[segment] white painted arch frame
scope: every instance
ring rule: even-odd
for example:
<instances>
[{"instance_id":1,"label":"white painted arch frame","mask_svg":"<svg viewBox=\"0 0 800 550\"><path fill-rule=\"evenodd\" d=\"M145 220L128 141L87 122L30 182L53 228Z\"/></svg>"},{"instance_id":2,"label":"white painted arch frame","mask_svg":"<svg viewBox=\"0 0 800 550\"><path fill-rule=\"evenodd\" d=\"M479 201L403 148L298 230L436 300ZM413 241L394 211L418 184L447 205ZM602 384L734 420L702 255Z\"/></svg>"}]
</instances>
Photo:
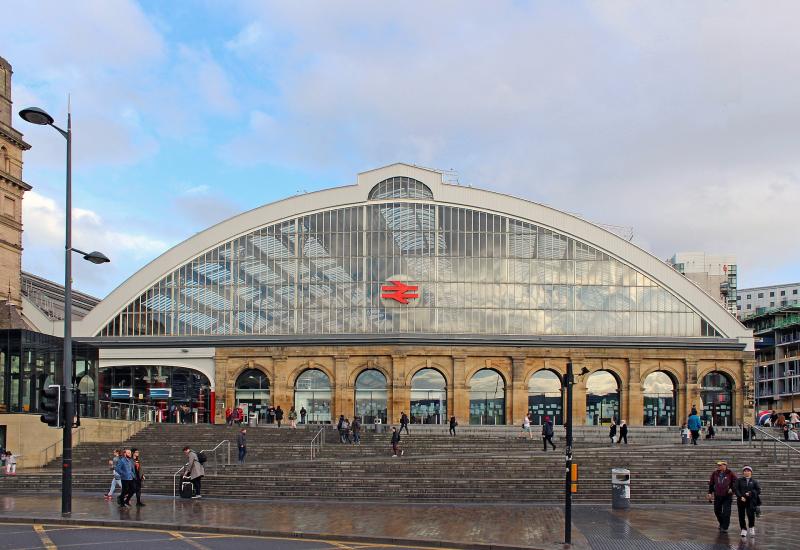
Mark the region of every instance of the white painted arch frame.
<instances>
[{"instance_id":1,"label":"white painted arch frame","mask_svg":"<svg viewBox=\"0 0 800 550\"><path fill-rule=\"evenodd\" d=\"M399 176L410 177L428 185L433 192L436 204L470 208L508 216L532 223L587 243L639 271L682 299L702 317L708 321L725 337L739 340L749 352L753 350L752 331L746 328L716 300L664 262L635 245L602 228L570 214L546 206L503 194L464 186L445 184L441 172L406 164L398 163L359 174L357 184L314 192L288 198L242 213L202 231L170 249L135 273L112 292L73 328L75 336L93 337L132 301L166 275L195 258L224 243L262 227L318 211L364 204L372 187L384 179Z\"/></svg>"}]
</instances>

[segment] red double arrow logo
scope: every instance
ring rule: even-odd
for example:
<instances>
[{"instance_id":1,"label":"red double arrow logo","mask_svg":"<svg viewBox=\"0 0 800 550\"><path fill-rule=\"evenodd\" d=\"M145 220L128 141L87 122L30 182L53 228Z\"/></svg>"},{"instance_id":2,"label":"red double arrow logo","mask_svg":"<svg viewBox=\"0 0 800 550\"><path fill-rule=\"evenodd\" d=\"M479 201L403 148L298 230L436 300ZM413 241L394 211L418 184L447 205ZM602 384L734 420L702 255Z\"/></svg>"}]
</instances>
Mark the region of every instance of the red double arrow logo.
<instances>
[{"instance_id":1,"label":"red double arrow logo","mask_svg":"<svg viewBox=\"0 0 800 550\"><path fill-rule=\"evenodd\" d=\"M410 299L414 299L419 298L418 290L418 286L407 285L399 281L388 281L392 284L383 285L381 288L381 298L394 300L402 304L408 304Z\"/></svg>"}]
</instances>

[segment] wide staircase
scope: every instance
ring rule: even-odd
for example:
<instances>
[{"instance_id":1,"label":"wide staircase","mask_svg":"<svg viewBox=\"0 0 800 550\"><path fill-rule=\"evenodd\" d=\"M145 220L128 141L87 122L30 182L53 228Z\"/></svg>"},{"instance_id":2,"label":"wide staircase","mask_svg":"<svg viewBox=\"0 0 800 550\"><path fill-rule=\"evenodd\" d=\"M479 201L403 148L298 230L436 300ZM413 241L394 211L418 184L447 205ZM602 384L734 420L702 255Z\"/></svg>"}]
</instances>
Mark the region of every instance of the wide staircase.
<instances>
[{"instance_id":1,"label":"wide staircase","mask_svg":"<svg viewBox=\"0 0 800 550\"><path fill-rule=\"evenodd\" d=\"M402 436L403 457L391 458L388 433L363 432L361 446L339 444L339 434L331 427L323 428L324 444L316 460L311 460L310 442L321 427L315 426L296 428L255 427L248 429L247 464L236 465L236 428L223 426L158 424L150 426L123 445L140 449L146 476L145 493L173 494L174 474L184 462L183 446L207 450L229 440L232 465L227 465L227 443L209 453L203 488L207 497L359 501L470 502L557 502L563 500L563 429L556 434L557 451L542 452L540 437L520 438L516 427L459 427L458 437L449 437L446 427L411 426L411 434ZM704 499L709 475L718 459L726 459L736 472L748 463L763 486L765 505L800 501L800 484L786 482L795 478L796 471L774 461L773 455L734 441L734 432L695 447L682 445L676 428L631 428L630 445L610 447L606 428L581 426L575 430L575 461L579 466L579 489L574 499L585 502L608 502L610 498L610 468L621 467L631 469L631 494L633 503L694 503ZM74 450L74 490L101 493L107 491L112 476L106 463L115 445L83 444ZM60 483L60 463L54 463L43 469L0 480L0 492L58 490Z\"/></svg>"}]
</instances>

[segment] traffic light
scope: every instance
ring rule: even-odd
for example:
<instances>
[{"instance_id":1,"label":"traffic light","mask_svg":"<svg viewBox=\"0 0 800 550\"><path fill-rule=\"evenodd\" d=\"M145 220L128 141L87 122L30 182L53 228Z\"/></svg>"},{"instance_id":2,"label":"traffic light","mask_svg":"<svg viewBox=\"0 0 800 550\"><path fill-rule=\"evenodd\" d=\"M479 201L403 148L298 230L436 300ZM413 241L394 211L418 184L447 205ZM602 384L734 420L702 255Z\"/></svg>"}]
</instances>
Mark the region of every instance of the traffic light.
<instances>
[{"instance_id":1,"label":"traffic light","mask_svg":"<svg viewBox=\"0 0 800 550\"><path fill-rule=\"evenodd\" d=\"M59 428L63 427L62 394L62 387L59 385L50 385L49 387L42 390L42 394L40 402L40 409L43 413L40 418L41 421L51 427Z\"/></svg>"}]
</instances>

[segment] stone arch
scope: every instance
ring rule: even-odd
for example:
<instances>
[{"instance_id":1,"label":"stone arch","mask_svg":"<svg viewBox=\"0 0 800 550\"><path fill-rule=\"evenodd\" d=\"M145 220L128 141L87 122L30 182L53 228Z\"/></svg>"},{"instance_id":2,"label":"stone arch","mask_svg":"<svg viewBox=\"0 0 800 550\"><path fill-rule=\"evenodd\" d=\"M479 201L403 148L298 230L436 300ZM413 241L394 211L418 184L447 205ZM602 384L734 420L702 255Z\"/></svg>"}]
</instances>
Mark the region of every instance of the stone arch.
<instances>
[{"instance_id":1,"label":"stone arch","mask_svg":"<svg viewBox=\"0 0 800 550\"><path fill-rule=\"evenodd\" d=\"M473 367L465 372L465 380L467 385L467 389L469 389L470 382L476 373L483 370L491 370L496 372L500 375L507 390L510 388L512 377L510 367L503 365L498 365L487 361L485 364Z\"/></svg>"},{"instance_id":2,"label":"stone arch","mask_svg":"<svg viewBox=\"0 0 800 550\"><path fill-rule=\"evenodd\" d=\"M447 387L450 387L451 381L447 374L447 369L437 363L427 361L416 366L409 370L405 379L405 385L410 388L414 375L420 371L426 369L433 369L440 373L444 379Z\"/></svg>"},{"instance_id":3,"label":"stone arch","mask_svg":"<svg viewBox=\"0 0 800 550\"><path fill-rule=\"evenodd\" d=\"M272 388L274 385L275 381L267 368L260 364L252 362L245 362L244 364L236 368L234 371L230 372L229 383L231 387L235 388L236 382L243 373L248 370L257 370L264 374Z\"/></svg>"},{"instance_id":4,"label":"stone arch","mask_svg":"<svg viewBox=\"0 0 800 550\"><path fill-rule=\"evenodd\" d=\"M348 374L347 387L350 388L355 389L355 384L358 377L364 372L368 370L375 370L381 372L386 379L387 385L387 389L391 388L393 384L391 374L387 368L371 360L368 361L353 368Z\"/></svg>"},{"instance_id":5,"label":"stone arch","mask_svg":"<svg viewBox=\"0 0 800 550\"><path fill-rule=\"evenodd\" d=\"M334 387L336 382L332 371L324 365L312 361L308 361L299 365L289 373L287 380L287 387L294 389L298 377L307 370L319 370L327 375L332 388Z\"/></svg>"},{"instance_id":6,"label":"stone arch","mask_svg":"<svg viewBox=\"0 0 800 550\"><path fill-rule=\"evenodd\" d=\"M659 371L667 373L670 377L675 385L676 389L685 382L683 375L670 365L666 364L657 364L642 370L640 374L640 380L642 385L645 379L651 374Z\"/></svg>"},{"instance_id":7,"label":"stone arch","mask_svg":"<svg viewBox=\"0 0 800 550\"><path fill-rule=\"evenodd\" d=\"M543 371L547 371L551 372L556 375L556 376L563 385L563 374L556 369L552 367L548 366L537 366L529 370L525 377L524 382L525 387L527 388L531 380L536 373Z\"/></svg>"},{"instance_id":8,"label":"stone arch","mask_svg":"<svg viewBox=\"0 0 800 550\"><path fill-rule=\"evenodd\" d=\"M649 370L640 380L642 403L642 424L656 426L677 426L682 414L678 405L679 401L680 383L678 378L672 369L662 368L655 368ZM647 393L646 384L648 378L658 374L664 374L672 386L671 392L660 391Z\"/></svg>"},{"instance_id":9,"label":"stone arch","mask_svg":"<svg viewBox=\"0 0 800 550\"><path fill-rule=\"evenodd\" d=\"M726 365L719 366L716 364L712 364L702 370L703 371L698 371L698 384L702 383L703 378L709 374L716 372L724 373L726 375L730 378L732 385L732 391L735 392L740 390L741 386L741 376Z\"/></svg>"},{"instance_id":10,"label":"stone arch","mask_svg":"<svg viewBox=\"0 0 800 550\"><path fill-rule=\"evenodd\" d=\"M614 416L618 422L623 411L623 400L622 391L624 379L617 370L604 365L603 368L599 368L592 370L583 378L583 382L585 389L585 399L586 423L590 425L595 425L610 422ZM590 402L589 381L593 376L604 371L612 376L616 384L616 399L606 399L604 397L598 401ZM598 394L604 396L609 394Z\"/></svg>"}]
</instances>

